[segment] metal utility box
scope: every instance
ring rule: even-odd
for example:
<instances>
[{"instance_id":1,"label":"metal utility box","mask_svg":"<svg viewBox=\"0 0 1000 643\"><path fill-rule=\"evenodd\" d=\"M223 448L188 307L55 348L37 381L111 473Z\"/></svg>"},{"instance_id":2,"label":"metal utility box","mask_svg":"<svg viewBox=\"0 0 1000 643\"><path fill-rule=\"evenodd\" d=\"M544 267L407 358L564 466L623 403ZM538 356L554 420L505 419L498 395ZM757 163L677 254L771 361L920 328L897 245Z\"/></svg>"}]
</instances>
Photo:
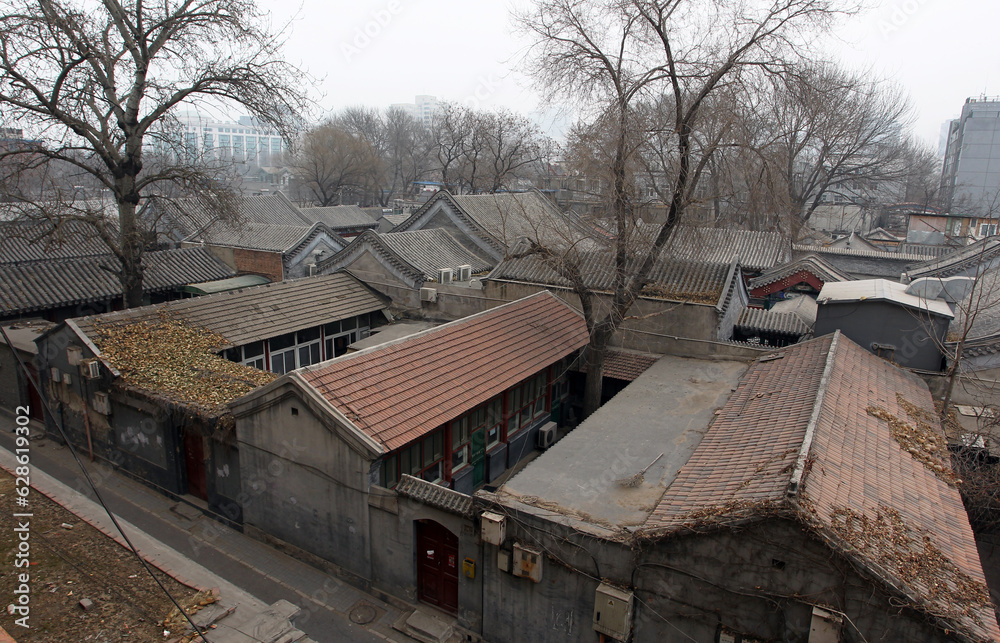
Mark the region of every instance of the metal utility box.
<instances>
[{"instance_id":1,"label":"metal utility box","mask_svg":"<svg viewBox=\"0 0 1000 643\"><path fill-rule=\"evenodd\" d=\"M540 583L542 576L542 552L519 544L515 544L513 550L513 575L520 577L529 578L536 583Z\"/></svg>"},{"instance_id":2,"label":"metal utility box","mask_svg":"<svg viewBox=\"0 0 1000 643\"><path fill-rule=\"evenodd\" d=\"M634 596L632 592L623 590L603 582L598 588L596 592L593 622L593 630L622 641L628 640L631 635Z\"/></svg>"},{"instance_id":3,"label":"metal utility box","mask_svg":"<svg viewBox=\"0 0 1000 643\"><path fill-rule=\"evenodd\" d=\"M504 572L510 573L511 569L511 552L501 549L497 553L497 568Z\"/></svg>"},{"instance_id":4,"label":"metal utility box","mask_svg":"<svg viewBox=\"0 0 1000 643\"><path fill-rule=\"evenodd\" d=\"M484 542L493 545L498 546L502 545L505 539L505 516L490 512L484 512L481 516L481 537Z\"/></svg>"}]
</instances>

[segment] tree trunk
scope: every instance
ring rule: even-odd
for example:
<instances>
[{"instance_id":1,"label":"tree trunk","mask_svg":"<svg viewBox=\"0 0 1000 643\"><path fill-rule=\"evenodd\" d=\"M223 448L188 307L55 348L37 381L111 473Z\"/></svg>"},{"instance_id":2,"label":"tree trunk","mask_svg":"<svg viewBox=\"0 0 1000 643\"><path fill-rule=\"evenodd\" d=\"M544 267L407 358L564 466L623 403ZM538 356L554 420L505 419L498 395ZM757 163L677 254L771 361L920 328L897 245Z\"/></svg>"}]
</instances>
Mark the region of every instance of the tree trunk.
<instances>
[{"instance_id":1,"label":"tree trunk","mask_svg":"<svg viewBox=\"0 0 1000 643\"><path fill-rule=\"evenodd\" d=\"M143 302L143 276L142 257L144 248L142 236L137 225L136 214L136 203L119 200L120 256L121 267L120 278L123 296L123 305L126 309L141 306Z\"/></svg>"},{"instance_id":2,"label":"tree trunk","mask_svg":"<svg viewBox=\"0 0 1000 643\"><path fill-rule=\"evenodd\" d=\"M594 329L584 355L587 368L583 405L583 419L587 418L601 406L603 387L603 372L609 344L613 331L601 325Z\"/></svg>"}]
</instances>

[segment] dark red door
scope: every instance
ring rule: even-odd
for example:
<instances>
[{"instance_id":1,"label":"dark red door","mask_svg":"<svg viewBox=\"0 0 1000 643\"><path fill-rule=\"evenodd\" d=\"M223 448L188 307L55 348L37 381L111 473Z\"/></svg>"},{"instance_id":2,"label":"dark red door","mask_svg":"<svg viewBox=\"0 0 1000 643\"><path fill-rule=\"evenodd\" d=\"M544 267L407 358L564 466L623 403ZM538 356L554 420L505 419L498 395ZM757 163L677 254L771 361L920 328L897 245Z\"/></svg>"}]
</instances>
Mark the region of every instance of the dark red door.
<instances>
[{"instance_id":1,"label":"dark red door","mask_svg":"<svg viewBox=\"0 0 1000 643\"><path fill-rule=\"evenodd\" d=\"M31 382L39 382L37 370L32 364L26 364L27 373L30 377L27 383L29 407L29 417L40 421L44 421L44 414L41 396L35 387Z\"/></svg>"},{"instance_id":2,"label":"dark red door","mask_svg":"<svg viewBox=\"0 0 1000 643\"><path fill-rule=\"evenodd\" d=\"M418 599L452 613L457 613L458 581L458 538L440 524L430 520L418 520L416 524L416 532L418 563Z\"/></svg>"},{"instance_id":3,"label":"dark red door","mask_svg":"<svg viewBox=\"0 0 1000 643\"><path fill-rule=\"evenodd\" d=\"M188 486L188 493L203 500L207 500L206 474L203 441L202 436L192 433L184 433L184 455Z\"/></svg>"}]
</instances>

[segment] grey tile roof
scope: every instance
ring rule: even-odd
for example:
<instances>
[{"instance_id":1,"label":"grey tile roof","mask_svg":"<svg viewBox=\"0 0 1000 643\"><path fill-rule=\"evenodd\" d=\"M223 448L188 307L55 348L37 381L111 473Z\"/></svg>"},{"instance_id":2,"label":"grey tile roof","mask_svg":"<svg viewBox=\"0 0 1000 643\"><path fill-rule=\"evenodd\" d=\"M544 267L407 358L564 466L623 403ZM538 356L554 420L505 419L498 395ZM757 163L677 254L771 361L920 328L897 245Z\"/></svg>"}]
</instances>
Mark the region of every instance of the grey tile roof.
<instances>
[{"instance_id":1,"label":"grey tile roof","mask_svg":"<svg viewBox=\"0 0 1000 643\"><path fill-rule=\"evenodd\" d=\"M393 226L397 226L407 220L411 216L408 214L386 214L381 217L387 221Z\"/></svg>"},{"instance_id":2,"label":"grey tile roof","mask_svg":"<svg viewBox=\"0 0 1000 643\"><path fill-rule=\"evenodd\" d=\"M120 264L113 255L0 266L0 315L12 315L120 297L122 293L117 273ZM149 293L173 290L187 284L231 277L236 272L203 248L186 248L151 252L144 254L144 292Z\"/></svg>"},{"instance_id":3,"label":"grey tile roof","mask_svg":"<svg viewBox=\"0 0 1000 643\"><path fill-rule=\"evenodd\" d=\"M789 312L777 312L756 308L746 308L741 314L735 326L753 332L766 332L793 335L800 337L809 332L809 328L797 314Z\"/></svg>"},{"instance_id":4,"label":"grey tile roof","mask_svg":"<svg viewBox=\"0 0 1000 643\"><path fill-rule=\"evenodd\" d=\"M64 221L55 232L47 222L12 221L0 223L0 264L20 263L80 257L97 256L109 254L109 247L97 234L96 230L89 224L77 221ZM117 228L111 225L112 234L117 236Z\"/></svg>"},{"instance_id":5,"label":"grey tile roof","mask_svg":"<svg viewBox=\"0 0 1000 643\"><path fill-rule=\"evenodd\" d=\"M200 297L77 319L76 323L85 334L92 335L96 324L132 323L157 318L162 311L193 326L209 329L225 337L231 345L241 345L326 323L384 309L390 304L389 299L373 291L349 274L335 274L291 280Z\"/></svg>"},{"instance_id":6,"label":"grey tile roof","mask_svg":"<svg viewBox=\"0 0 1000 643\"><path fill-rule=\"evenodd\" d=\"M357 205L343 205L339 206L306 208L300 208L301 214L311 221L324 222L331 230L337 230L367 228L374 229L379 225Z\"/></svg>"},{"instance_id":7,"label":"grey tile roof","mask_svg":"<svg viewBox=\"0 0 1000 643\"><path fill-rule=\"evenodd\" d=\"M910 267L907 271L907 276L912 280L924 277L947 277L956 275L960 273L975 274L979 265L993 262L1000 254L1000 237L992 236L973 243L952 253L927 261L925 257L920 257L920 263Z\"/></svg>"},{"instance_id":8,"label":"grey tile roof","mask_svg":"<svg viewBox=\"0 0 1000 643\"><path fill-rule=\"evenodd\" d=\"M404 473L395 489L398 494L451 513L466 517L471 517L473 513L473 500L471 496L444 487L412 476Z\"/></svg>"},{"instance_id":9,"label":"grey tile roof","mask_svg":"<svg viewBox=\"0 0 1000 643\"><path fill-rule=\"evenodd\" d=\"M207 244L277 252L283 253L299 245L301 241L312 233L315 228L322 224L304 225L280 225L246 222L231 224L227 222L214 222L201 231L187 237L183 240L188 243L196 243L203 242Z\"/></svg>"},{"instance_id":10,"label":"grey tile roof","mask_svg":"<svg viewBox=\"0 0 1000 643\"><path fill-rule=\"evenodd\" d=\"M948 245L934 245L914 243L901 243L894 249L897 253L909 255L915 255L924 256L931 259L937 259L957 251L962 248Z\"/></svg>"},{"instance_id":11,"label":"grey tile roof","mask_svg":"<svg viewBox=\"0 0 1000 643\"><path fill-rule=\"evenodd\" d=\"M148 218L158 218L157 229L169 234L176 238L183 238L200 231L220 218L218 209L201 199L193 198L175 199L153 198L143 211L142 216ZM309 227L313 222L306 217L281 193L243 197L237 199L235 215L233 219L240 224L247 223L300 226Z\"/></svg>"},{"instance_id":12,"label":"grey tile roof","mask_svg":"<svg viewBox=\"0 0 1000 643\"><path fill-rule=\"evenodd\" d=\"M731 264L726 264L678 260L671 258L658 260L650 273L650 282L643 291L643 296L718 305L725 292L730 274ZM537 255L529 255L505 260L491 272L487 279L502 281L515 281L569 288L571 283ZM608 252L580 252L580 267L586 284L589 288L601 292L612 292L614 287L613 256Z\"/></svg>"},{"instance_id":13,"label":"grey tile roof","mask_svg":"<svg viewBox=\"0 0 1000 643\"><path fill-rule=\"evenodd\" d=\"M443 229L428 229L405 232L387 233L378 236L379 240L403 259L424 273L426 279L437 279L437 269L466 265L470 265L473 274L487 272L493 268L494 262L480 257L470 252Z\"/></svg>"},{"instance_id":14,"label":"grey tile roof","mask_svg":"<svg viewBox=\"0 0 1000 643\"><path fill-rule=\"evenodd\" d=\"M736 259L746 272L759 272L787 262L791 259L791 242L789 237L780 233L721 228L710 228L687 226L678 226L673 232L663 251L663 255L682 260L728 264Z\"/></svg>"},{"instance_id":15,"label":"grey tile roof","mask_svg":"<svg viewBox=\"0 0 1000 643\"><path fill-rule=\"evenodd\" d=\"M780 265L765 271L759 276L749 281L748 287L751 291L788 278L802 271L806 271L820 279L823 283L841 281L851 281L853 277L837 268L821 257L813 254L805 256L794 261Z\"/></svg>"},{"instance_id":16,"label":"grey tile roof","mask_svg":"<svg viewBox=\"0 0 1000 643\"><path fill-rule=\"evenodd\" d=\"M794 244L792 249L796 252L815 254L822 254L869 258L882 259L896 261L920 262L925 260L927 256L921 255L914 255L895 252L871 250L865 250L850 248L842 248L823 246L817 246Z\"/></svg>"},{"instance_id":17,"label":"grey tile roof","mask_svg":"<svg viewBox=\"0 0 1000 643\"><path fill-rule=\"evenodd\" d=\"M415 283L437 279L437 271L441 268L455 268L461 265L471 265L473 274L488 272L493 266L493 261L481 258L457 242L452 236L442 229L423 229L411 231L379 234L368 229L353 239L346 248L318 264L317 271L322 274L345 268L366 252L370 252L393 271L398 271Z\"/></svg>"}]
</instances>

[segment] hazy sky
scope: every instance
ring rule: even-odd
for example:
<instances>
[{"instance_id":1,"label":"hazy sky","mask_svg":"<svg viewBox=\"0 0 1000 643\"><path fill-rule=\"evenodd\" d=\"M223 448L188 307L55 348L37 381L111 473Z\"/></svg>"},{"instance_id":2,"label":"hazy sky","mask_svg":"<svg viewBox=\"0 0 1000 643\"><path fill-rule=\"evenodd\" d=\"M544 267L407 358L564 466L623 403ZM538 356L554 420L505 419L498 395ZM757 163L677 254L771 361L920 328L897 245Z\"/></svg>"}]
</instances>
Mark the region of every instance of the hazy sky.
<instances>
[{"instance_id":1,"label":"hazy sky","mask_svg":"<svg viewBox=\"0 0 1000 643\"><path fill-rule=\"evenodd\" d=\"M327 111L358 104L380 107L399 102L412 102L417 94L431 94L443 99L485 106L502 105L528 114L535 110L539 100L526 79L513 68L524 45L512 33L509 11L514 4L523 6L527 0L511 2L488 0L377 0L373 2L332 3L328 0L303 0L301 5L275 0L261 0L261 6L270 12L277 27L298 16L289 26L286 57L322 80L320 106ZM958 115L967 96L1000 94L1000 47L995 46L995 32L1000 24L1000 3L984 0L888 0L874 3L869 11L840 26L828 46L828 57L895 81L908 93L916 109L914 133L936 146L941 123ZM542 125L548 127L553 117L535 115Z\"/></svg>"}]
</instances>

